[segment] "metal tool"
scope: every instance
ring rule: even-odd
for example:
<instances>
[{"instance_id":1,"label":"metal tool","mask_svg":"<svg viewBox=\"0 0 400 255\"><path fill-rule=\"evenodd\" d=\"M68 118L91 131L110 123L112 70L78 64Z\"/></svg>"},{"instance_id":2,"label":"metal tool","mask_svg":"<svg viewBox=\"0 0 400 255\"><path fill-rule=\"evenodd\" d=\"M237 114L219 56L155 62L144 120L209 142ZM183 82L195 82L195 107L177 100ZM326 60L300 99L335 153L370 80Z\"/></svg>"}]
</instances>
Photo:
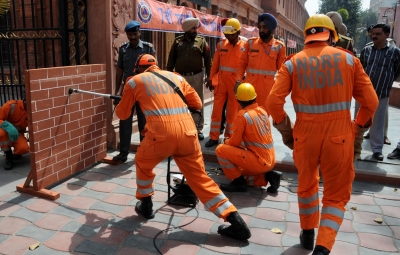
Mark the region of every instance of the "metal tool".
<instances>
[{"instance_id":1,"label":"metal tool","mask_svg":"<svg viewBox=\"0 0 400 255\"><path fill-rule=\"evenodd\" d=\"M112 95L110 94L106 94L94 92L82 90L77 89L69 88L69 94L77 93L81 93L90 94L95 96L104 97L112 99L116 99L120 100L121 98L121 96Z\"/></svg>"}]
</instances>

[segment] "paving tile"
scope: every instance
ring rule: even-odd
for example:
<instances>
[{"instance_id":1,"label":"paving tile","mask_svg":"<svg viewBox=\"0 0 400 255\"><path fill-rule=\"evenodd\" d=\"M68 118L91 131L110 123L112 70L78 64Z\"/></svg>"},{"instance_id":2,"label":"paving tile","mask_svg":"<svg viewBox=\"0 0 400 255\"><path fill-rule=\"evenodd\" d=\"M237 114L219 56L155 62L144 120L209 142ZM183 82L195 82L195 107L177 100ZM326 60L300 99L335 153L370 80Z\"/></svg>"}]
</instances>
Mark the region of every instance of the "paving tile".
<instances>
[{"instance_id":1,"label":"paving tile","mask_svg":"<svg viewBox=\"0 0 400 255\"><path fill-rule=\"evenodd\" d=\"M400 195L396 195L382 194L374 194L374 197L379 198L391 200L400 201Z\"/></svg>"},{"instance_id":2,"label":"paving tile","mask_svg":"<svg viewBox=\"0 0 400 255\"><path fill-rule=\"evenodd\" d=\"M209 250L205 248L201 248L198 252L197 255L221 255L221 253Z\"/></svg>"},{"instance_id":3,"label":"paving tile","mask_svg":"<svg viewBox=\"0 0 400 255\"><path fill-rule=\"evenodd\" d=\"M113 214L117 214L123 210L124 208L124 206L116 205L111 204L103 202L104 201L98 201L89 208L92 210L98 210L108 212Z\"/></svg>"},{"instance_id":4,"label":"paving tile","mask_svg":"<svg viewBox=\"0 0 400 255\"><path fill-rule=\"evenodd\" d=\"M114 255L152 255L155 254L147 251L147 250L135 248L136 247L123 247L118 250L118 252Z\"/></svg>"},{"instance_id":5,"label":"paving tile","mask_svg":"<svg viewBox=\"0 0 400 255\"><path fill-rule=\"evenodd\" d=\"M91 181L83 180L78 178L74 178L74 179L69 180L66 184L76 185L79 186L87 188L87 189L98 183L97 181Z\"/></svg>"},{"instance_id":6,"label":"paving tile","mask_svg":"<svg viewBox=\"0 0 400 255\"><path fill-rule=\"evenodd\" d=\"M21 205L5 202L0 202L0 216L7 216L17 210L21 209L22 207Z\"/></svg>"},{"instance_id":7,"label":"paving tile","mask_svg":"<svg viewBox=\"0 0 400 255\"><path fill-rule=\"evenodd\" d=\"M273 254L281 254L283 253L283 249L281 247L277 247L265 246L253 243L249 243L248 245L244 245L242 248L241 247L240 254L258 255Z\"/></svg>"},{"instance_id":8,"label":"paving tile","mask_svg":"<svg viewBox=\"0 0 400 255\"><path fill-rule=\"evenodd\" d=\"M25 207L28 209L38 212L47 213L54 209L55 207L59 206L59 203L57 202L52 201L39 198L41 199L38 199L33 203Z\"/></svg>"},{"instance_id":9,"label":"paving tile","mask_svg":"<svg viewBox=\"0 0 400 255\"><path fill-rule=\"evenodd\" d=\"M90 197L78 196L76 196L65 204L65 205L69 207L74 208L85 210L90 208L94 203L98 202L98 200Z\"/></svg>"},{"instance_id":10,"label":"paving tile","mask_svg":"<svg viewBox=\"0 0 400 255\"><path fill-rule=\"evenodd\" d=\"M394 239L394 243L399 250L400 250L400 240L398 239Z\"/></svg>"},{"instance_id":11,"label":"paving tile","mask_svg":"<svg viewBox=\"0 0 400 255\"><path fill-rule=\"evenodd\" d=\"M259 199L255 197L242 195L234 195L230 200L231 203L238 206L247 207L256 207Z\"/></svg>"},{"instance_id":12,"label":"paving tile","mask_svg":"<svg viewBox=\"0 0 400 255\"><path fill-rule=\"evenodd\" d=\"M311 251L301 248L299 244L298 246L289 247L285 247L284 250L284 255L311 255Z\"/></svg>"},{"instance_id":13,"label":"paving tile","mask_svg":"<svg viewBox=\"0 0 400 255\"><path fill-rule=\"evenodd\" d=\"M99 182L91 187L90 189L95 191L109 193L111 192L119 186L118 184L112 183L103 182Z\"/></svg>"},{"instance_id":14,"label":"paving tile","mask_svg":"<svg viewBox=\"0 0 400 255\"><path fill-rule=\"evenodd\" d=\"M297 201L295 204L295 202L291 202L290 204L289 202L289 208L287 212L294 214L300 215L299 214L299 209Z\"/></svg>"},{"instance_id":15,"label":"paving tile","mask_svg":"<svg viewBox=\"0 0 400 255\"><path fill-rule=\"evenodd\" d=\"M255 211L254 217L265 220L272 221L285 221L285 216L286 212L285 211L271 208L256 208L256 213Z\"/></svg>"},{"instance_id":16,"label":"paving tile","mask_svg":"<svg viewBox=\"0 0 400 255\"><path fill-rule=\"evenodd\" d=\"M113 218L113 214L106 212L94 210L89 210L85 212L85 214L75 220L75 221L80 223L83 224L91 226L103 226L112 216Z\"/></svg>"},{"instance_id":17,"label":"paving tile","mask_svg":"<svg viewBox=\"0 0 400 255\"><path fill-rule=\"evenodd\" d=\"M0 243L1 243L6 240L6 239L10 237L10 235L6 235L0 234Z\"/></svg>"},{"instance_id":18,"label":"paving tile","mask_svg":"<svg viewBox=\"0 0 400 255\"><path fill-rule=\"evenodd\" d=\"M61 204L64 204L71 200L71 199L75 197L71 195L61 194L60 192L60 196L56 201Z\"/></svg>"},{"instance_id":19,"label":"paving tile","mask_svg":"<svg viewBox=\"0 0 400 255\"><path fill-rule=\"evenodd\" d=\"M237 209L240 215L246 215L253 216L256 211L256 207L246 207L236 206Z\"/></svg>"},{"instance_id":20,"label":"paving tile","mask_svg":"<svg viewBox=\"0 0 400 255\"><path fill-rule=\"evenodd\" d=\"M287 211L289 208L289 203L287 202L276 202L272 201L262 200L260 204L257 205L258 208L263 207L272 208Z\"/></svg>"},{"instance_id":21,"label":"paving tile","mask_svg":"<svg viewBox=\"0 0 400 255\"><path fill-rule=\"evenodd\" d=\"M278 228L284 232L286 231L286 223L284 222L269 221L265 220L261 220L256 218L252 218L250 221L249 227L254 228L267 229L269 230L273 228Z\"/></svg>"},{"instance_id":22,"label":"paving tile","mask_svg":"<svg viewBox=\"0 0 400 255\"><path fill-rule=\"evenodd\" d=\"M341 241L336 241L334 245L330 254L331 255L335 255L352 254L358 254L358 245Z\"/></svg>"},{"instance_id":23,"label":"paving tile","mask_svg":"<svg viewBox=\"0 0 400 255\"><path fill-rule=\"evenodd\" d=\"M382 209L377 205L363 205L352 203L348 203L346 207L347 207L347 210L352 211L351 207L356 207L357 209L355 210L360 211L369 212L373 213L380 214L382 213Z\"/></svg>"},{"instance_id":24,"label":"paving tile","mask_svg":"<svg viewBox=\"0 0 400 255\"><path fill-rule=\"evenodd\" d=\"M167 201L168 197L168 193L166 192L158 191L157 193L156 191L152 197L152 201L165 202ZM136 184L135 185L136 187Z\"/></svg>"},{"instance_id":25,"label":"paving tile","mask_svg":"<svg viewBox=\"0 0 400 255\"><path fill-rule=\"evenodd\" d=\"M7 197L3 199L3 202L9 202L7 203L17 204L24 207L36 201L37 197L34 196L29 194L23 193L16 193L18 192L14 193L10 196Z\"/></svg>"},{"instance_id":26,"label":"paving tile","mask_svg":"<svg viewBox=\"0 0 400 255\"><path fill-rule=\"evenodd\" d=\"M52 249L58 250L59 251L70 252L74 250L77 246L86 240L86 238L85 237L75 233L65 232L57 232L55 236L49 240L43 243L43 244Z\"/></svg>"},{"instance_id":27,"label":"paving tile","mask_svg":"<svg viewBox=\"0 0 400 255\"><path fill-rule=\"evenodd\" d=\"M61 231L68 232L76 233L81 235L87 238L91 237L96 234L97 234L101 227L99 226L95 226L85 225L75 221L72 221L68 223L61 228Z\"/></svg>"},{"instance_id":28,"label":"paving tile","mask_svg":"<svg viewBox=\"0 0 400 255\"><path fill-rule=\"evenodd\" d=\"M102 181L106 179L109 179L110 177L104 174L93 172L86 172L86 173L78 177L81 179L89 181Z\"/></svg>"},{"instance_id":29,"label":"paving tile","mask_svg":"<svg viewBox=\"0 0 400 255\"><path fill-rule=\"evenodd\" d=\"M288 193L288 197L287 202L298 202L298 198L297 195L289 194Z\"/></svg>"},{"instance_id":30,"label":"paving tile","mask_svg":"<svg viewBox=\"0 0 400 255\"><path fill-rule=\"evenodd\" d=\"M128 206L124 208L124 210L117 214L117 216L123 218L127 220L138 221L143 221L146 219L142 216L137 214L134 207L132 206Z\"/></svg>"},{"instance_id":31,"label":"paving tile","mask_svg":"<svg viewBox=\"0 0 400 255\"><path fill-rule=\"evenodd\" d=\"M135 189L137 188L136 179L130 179L125 183L122 185L126 187L128 188Z\"/></svg>"},{"instance_id":32,"label":"paving tile","mask_svg":"<svg viewBox=\"0 0 400 255\"><path fill-rule=\"evenodd\" d=\"M208 238L208 233L204 233L197 231L189 231L183 230L179 228L174 228L176 229L171 230L169 236L168 234L168 239L171 240L177 240L196 245L203 246L206 242Z\"/></svg>"},{"instance_id":33,"label":"paving tile","mask_svg":"<svg viewBox=\"0 0 400 255\"><path fill-rule=\"evenodd\" d=\"M152 253L157 254L159 254L158 253L155 247L154 248L153 238L149 238L139 235L131 234L123 241L123 245L129 247L134 247L140 249L144 249ZM156 245L160 250L161 248L165 242L165 240L161 239L156 239L155 241Z\"/></svg>"},{"instance_id":34,"label":"paving tile","mask_svg":"<svg viewBox=\"0 0 400 255\"><path fill-rule=\"evenodd\" d=\"M354 217L352 211L346 211L344 214L344 219L353 220Z\"/></svg>"},{"instance_id":35,"label":"paving tile","mask_svg":"<svg viewBox=\"0 0 400 255\"><path fill-rule=\"evenodd\" d=\"M208 239L206 243L203 247L216 252L232 254L238 254L240 253L240 249L242 242L234 239L216 234L210 234Z\"/></svg>"},{"instance_id":36,"label":"paving tile","mask_svg":"<svg viewBox=\"0 0 400 255\"><path fill-rule=\"evenodd\" d=\"M393 237L393 234L391 228L385 225L383 226L378 226L353 222L353 227L356 232L371 233L392 237Z\"/></svg>"},{"instance_id":37,"label":"paving tile","mask_svg":"<svg viewBox=\"0 0 400 255\"><path fill-rule=\"evenodd\" d=\"M181 228L188 231L191 231L199 233L209 233L209 232L211 228L214 223L214 221L207 220L207 219L191 217L185 217L180 224Z\"/></svg>"},{"instance_id":38,"label":"paving tile","mask_svg":"<svg viewBox=\"0 0 400 255\"><path fill-rule=\"evenodd\" d=\"M399 254L398 252L392 253L394 252L387 252L379 251L372 249L365 248L363 247L359 247L359 254L362 255L392 255Z\"/></svg>"},{"instance_id":39,"label":"paving tile","mask_svg":"<svg viewBox=\"0 0 400 255\"><path fill-rule=\"evenodd\" d=\"M68 217L63 215L53 214L48 214L39 220L34 222L35 225L41 228L45 229L54 230L58 230L66 224L71 221L71 218Z\"/></svg>"},{"instance_id":40,"label":"paving tile","mask_svg":"<svg viewBox=\"0 0 400 255\"><path fill-rule=\"evenodd\" d=\"M200 247L195 245L175 240L168 240L163 246L161 250L162 254L167 255L172 255L181 254L183 250L185 254L186 255L195 255L200 249Z\"/></svg>"},{"instance_id":41,"label":"paving tile","mask_svg":"<svg viewBox=\"0 0 400 255\"><path fill-rule=\"evenodd\" d=\"M359 243L359 239L357 233L352 233L338 232L337 237L336 235L336 240L338 241L342 241L344 242L353 244L358 245Z\"/></svg>"},{"instance_id":42,"label":"paving tile","mask_svg":"<svg viewBox=\"0 0 400 255\"><path fill-rule=\"evenodd\" d=\"M51 213L56 214L67 216L74 219L79 217L83 215L84 215L84 211L77 209L69 207L63 205L63 206L56 207L56 208L51 211Z\"/></svg>"},{"instance_id":43,"label":"paving tile","mask_svg":"<svg viewBox=\"0 0 400 255\"><path fill-rule=\"evenodd\" d=\"M265 199L270 201L281 202L287 202L289 194L284 192L278 191L278 193L274 194L273 194L266 192L260 197L263 199Z\"/></svg>"},{"instance_id":44,"label":"paving tile","mask_svg":"<svg viewBox=\"0 0 400 255\"><path fill-rule=\"evenodd\" d=\"M167 237L167 232L159 233L167 229L172 227L171 225L159 222L146 222L144 223L143 223L142 227L136 231L135 230L135 234L151 238L154 238L158 233L157 239L166 239Z\"/></svg>"},{"instance_id":45,"label":"paving tile","mask_svg":"<svg viewBox=\"0 0 400 255\"><path fill-rule=\"evenodd\" d=\"M1 234L12 235L14 234L21 229L31 224L30 223L30 222L23 219L11 217L7 217L0 221L0 232Z\"/></svg>"},{"instance_id":46,"label":"paving tile","mask_svg":"<svg viewBox=\"0 0 400 255\"><path fill-rule=\"evenodd\" d=\"M98 233L91 237L91 241L102 244L109 245L114 245L118 246L129 234L130 236L130 232L122 229L110 227L102 227L98 232Z\"/></svg>"},{"instance_id":47,"label":"paving tile","mask_svg":"<svg viewBox=\"0 0 400 255\"><path fill-rule=\"evenodd\" d=\"M400 208L393 206L381 206L382 210L383 210L383 214L386 216L397 218L400 218L400 216L399 212Z\"/></svg>"},{"instance_id":48,"label":"paving tile","mask_svg":"<svg viewBox=\"0 0 400 255\"><path fill-rule=\"evenodd\" d=\"M121 194L115 194L113 193L108 196L108 197L103 200L104 202L113 204L122 205L127 205L131 200L135 199L135 197L131 195Z\"/></svg>"},{"instance_id":49,"label":"paving tile","mask_svg":"<svg viewBox=\"0 0 400 255\"><path fill-rule=\"evenodd\" d=\"M366 248L370 249L374 249L386 252L396 252L398 251L396 247L395 247L393 243L393 239L391 237L381 236L376 234L364 233L358 233L360 240L360 245Z\"/></svg>"},{"instance_id":50,"label":"paving tile","mask_svg":"<svg viewBox=\"0 0 400 255\"><path fill-rule=\"evenodd\" d=\"M80 252L96 255L99 254L109 254L111 255L116 253L118 249L118 246L105 245L96 243L89 240L87 240L77 245L79 246L75 248L75 251Z\"/></svg>"},{"instance_id":51,"label":"paving tile","mask_svg":"<svg viewBox=\"0 0 400 255\"><path fill-rule=\"evenodd\" d=\"M293 222L300 223L300 219L298 214L294 214L286 212L285 218L286 222Z\"/></svg>"},{"instance_id":52,"label":"paving tile","mask_svg":"<svg viewBox=\"0 0 400 255\"><path fill-rule=\"evenodd\" d=\"M32 225L30 225L18 231L15 235L28 237L31 238L35 239L41 242L43 242L49 239L55 235L56 231L48 230L39 228L39 227Z\"/></svg>"},{"instance_id":53,"label":"paving tile","mask_svg":"<svg viewBox=\"0 0 400 255\"><path fill-rule=\"evenodd\" d=\"M375 205L374 198L374 197L370 195L356 194L352 194L349 202L351 203L363 205Z\"/></svg>"},{"instance_id":54,"label":"paving tile","mask_svg":"<svg viewBox=\"0 0 400 255\"><path fill-rule=\"evenodd\" d=\"M184 216L188 210L191 210L191 208L177 205L163 204L157 211L158 213L162 213L168 215L180 216Z\"/></svg>"},{"instance_id":55,"label":"paving tile","mask_svg":"<svg viewBox=\"0 0 400 255\"><path fill-rule=\"evenodd\" d=\"M125 178L126 179L122 178L118 178L114 177L115 178L112 178L108 180L104 181L104 182L117 184L119 185L123 185L129 181L129 179Z\"/></svg>"},{"instance_id":56,"label":"paving tile","mask_svg":"<svg viewBox=\"0 0 400 255\"><path fill-rule=\"evenodd\" d=\"M53 189L54 190L62 194L73 196L75 196L82 192L82 191L86 190L86 188L78 185L70 184L66 183L68 184L62 185Z\"/></svg>"},{"instance_id":57,"label":"paving tile","mask_svg":"<svg viewBox=\"0 0 400 255\"><path fill-rule=\"evenodd\" d=\"M130 170L118 171L113 171L109 174L112 176L118 178L127 179L131 179L131 178L136 176L136 171L135 173L136 169L135 171L128 169Z\"/></svg>"},{"instance_id":58,"label":"paving tile","mask_svg":"<svg viewBox=\"0 0 400 255\"><path fill-rule=\"evenodd\" d=\"M353 221L355 222L367 224L379 226L377 225L382 225L380 224L375 222L374 219L377 218L382 218L382 215L380 214L364 212L353 211L354 218ZM384 224L385 224L385 222L381 223Z\"/></svg>"},{"instance_id":59,"label":"paving tile","mask_svg":"<svg viewBox=\"0 0 400 255\"><path fill-rule=\"evenodd\" d=\"M383 220L387 225L392 226L400 226L400 220L399 218L395 218L386 216L383 216Z\"/></svg>"},{"instance_id":60,"label":"paving tile","mask_svg":"<svg viewBox=\"0 0 400 255\"><path fill-rule=\"evenodd\" d=\"M136 231L141 228L142 224L142 221L135 221L124 219L117 217L114 218L109 220L105 225L106 227L110 227L122 229L132 233Z\"/></svg>"},{"instance_id":61,"label":"paving tile","mask_svg":"<svg viewBox=\"0 0 400 255\"><path fill-rule=\"evenodd\" d=\"M287 230L282 232L284 233L284 234L289 236L298 238L300 234L301 230L301 228L299 223L295 223L289 222L287 224Z\"/></svg>"},{"instance_id":62,"label":"paving tile","mask_svg":"<svg viewBox=\"0 0 400 255\"><path fill-rule=\"evenodd\" d=\"M154 186L155 191L159 191L168 192L168 186L166 185L161 185L157 183L155 183Z\"/></svg>"},{"instance_id":63,"label":"paving tile","mask_svg":"<svg viewBox=\"0 0 400 255\"><path fill-rule=\"evenodd\" d=\"M394 238L399 239L400 239L400 226L390 226L390 227L392 230L394 234Z\"/></svg>"},{"instance_id":64,"label":"paving tile","mask_svg":"<svg viewBox=\"0 0 400 255\"><path fill-rule=\"evenodd\" d=\"M147 220L150 222L158 222L167 224L173 226L177 226L182 221L183 217L184 216L173 216L161 213L156 213L154 219ZM215 217L214 219L217 217L215 216L213 217Z\"/></svg>"},{"instance_id":65,"label":"paving tile","mask_svg":"<svg viewBox=\"0 0 400 255\"><path fill-rule=\"evenodd\" d=\"M0 250L3 254L10 255L21 255L25 253L28 250L29 246L33 244L38 242L38 241L32 238L25 237L21 236L12 236L0 244ZM17 244L19 245L14 245Z\"/></svg>"},{"instance_id":66,"label":"paving tile","mask_svg":"<svg viewBox=\"0 0 400 255\"><path fill-rule=\"evenodd\" d=\"M31 222L34 222L42 218L45 214L43 213L35 212L31 210L24 208L22 208L10 214L10 216L21 218Z\"/></svg>"},{"instance_id":67,"label":"paving tile","mask_svg":"<svg viewBox=\"0 0 400 255\"><path fill-rule=\"evenodd\" d=\"M11 192L2 196L0 196L0 201L4 201L5 198L6 200L6 198L11 196L15 194L13 193L16 193L16 191L14 192Z\"/></svg>"},{"instance_id":68,"label":"paving tile","mask_svg":"<svg viewBox=\"0 0 400 255\"><path fill-rule=\"evenodd\" d=\"M296 237L287 235L286 234L282 234L282 239L281 237L282 242L282 246L284 247L299 246L300 248L299 233L301 232L299 232Z\"/></svg>"},{"instance_id":69,"label":"paving tile","mask_svg":"<svg viewBox=\"0 0 400 255\"><path fill-rule=\"evenodd\" d=\"M344 232L351 233L355 232L353 226L353 222L350 220L344 219L342 222L341 227L340 225L339 231Z\"/></svg>"},{"instance_id":70,"label":"paving tile","mask_svg":"<svg viewBox=\"0 0 400 255\"><path fill-rule=\"evenodd\" d=\"M42 244L34 250L27 252L27 254L32 255L70 255L71 253L59 251L52 249Z\"/></svg>"},{"instance_id":71,"label":"paving tile","mask_svg":"<svg viewBox=\"0 0 400 255\"><path fill-rule=\"evenodd\" d=\"M393 206L400 207L400 201L394 200L385 199L381 198L374 197L374 201L375 201L377 205L382 206Z\"/></svg>"},{"instance_id":72,"label":"paving tile","mask_svg":"<svg viewBox=\"0 0 400 255\"><path fill-rule=\"evenodd\" d=\"M252 234L251 239L250 237L249 242L267 246L271 246L280 247L281 245L281 239L282 235L280 234L276 234L271 231L268 229L255 228L251 228L250 230Z\"/></svg>"},{"instance_id":73,"label":"paving tile","mask_svg":"<svg viewBox=\"0 0 400 255\"><path fill-rule=\"evenodd\" d=\"M107 193L95 191L88 189L86 190L85 190L78 195L79 196L91 197L96 199L98 200L102 200L106 198L109 194Z\"/></svg>"}]
</instances>

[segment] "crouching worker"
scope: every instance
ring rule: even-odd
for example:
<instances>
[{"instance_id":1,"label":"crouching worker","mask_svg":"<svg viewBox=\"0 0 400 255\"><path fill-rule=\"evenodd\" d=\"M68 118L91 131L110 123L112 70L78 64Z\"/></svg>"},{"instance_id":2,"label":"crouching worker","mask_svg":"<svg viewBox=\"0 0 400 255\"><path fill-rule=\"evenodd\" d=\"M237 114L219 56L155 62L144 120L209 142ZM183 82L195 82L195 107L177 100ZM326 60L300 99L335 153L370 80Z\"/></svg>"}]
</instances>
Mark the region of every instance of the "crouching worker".
<instances>
[{"instance_id":1,"label":"crouching worker","mask_svg":"<svg viewBox=\"0 0 400 255\"><path fill-rule=\"evenodd\" d=\"M136 198L139 200L135 208L137 213L149 219L154 218L153 206L151 197L154 193L154 180L155 176L153 169L157 164L171 155L186 178L188 184L206 208L217 216L232 224L228 226L219 226L218 230L219 234L242 240L250 238L251 234L247 226L235 208L213 180L206 174L200 145L198 139L198 133L194 122L188 108L199 110L203 107L199 96L183 77L171 72L161 70L156 64L155 58L151 55L146 54L138 57L135 67L138 74L127 80L120 103L116 106L116 115L123 120L130 116L133 104L139 101L147 121L144 131L144 138L139 147L135 156L136 166L136 179L137 185ZM179 88L186 100L187 106L181 97L163 78L166 78ZM161 75L161 78L156 75Z\"/></svg>"},{"instance_id":2,"label":"crouching worker","mask_svg":"<svg viewBox=\"0 0 400 255\"><path fill-rule=\"evenodd\" d=\"M27 119L26 103L25 98L22 100L11 100L5 103L0 109L0 144L1 150L5 152L6 158L4 169L7 170L11 170L14 165L14 158L17 159L21 158L22 154L25 154L29 152L29 146L26 139L24 135L28 124ZM12 147L14 150L14 156L13 154Z\"/></svg>"},{"instance_id":3,"label":"crouching worker","mask_svg":"<svg viewBox=\"0 0 400 255\"><path fill-rule=\"evenodd\" d=\"M267 192L276 193L279 187L282 173L277 171L272 170L275 164L275 152L273 146L273 140L269 121L269 117L266 111L255 102L257 96L254 87L248 83L241 83L236 92L236 98L240 105L243 109L239 111L233 125L233 133L231 138L225 139L224 144L219 145L216 149L216 155L226 177L233 180L229 185L221 184L220 188L224 191L235 192L247 191L247 185L252 186L266 186L269 182L271 187L268 187Z\"/></svg>"}]
</instances>

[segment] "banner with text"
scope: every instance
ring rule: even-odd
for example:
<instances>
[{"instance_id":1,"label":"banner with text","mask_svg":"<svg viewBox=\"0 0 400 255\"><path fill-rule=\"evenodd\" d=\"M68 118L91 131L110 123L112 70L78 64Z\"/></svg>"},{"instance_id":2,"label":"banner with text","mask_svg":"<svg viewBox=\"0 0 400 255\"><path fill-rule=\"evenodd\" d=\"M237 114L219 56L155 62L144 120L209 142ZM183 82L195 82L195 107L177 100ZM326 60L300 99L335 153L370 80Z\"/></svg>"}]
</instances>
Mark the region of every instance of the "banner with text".
<instances>
[{"instance_id":1,"label":"banner with text","mask_svg":"<svg viewBox=\"0 0 400 255\"><path fill-rule=\"evenodd\" d=\"M186 18L193 17L199 18L200 22L198 29L198 33L202 35L214 37L223 37L223 33L221 31L221 27L220 23L222 19L221 17L200 12L194 9L181 6L176 6L152 0L136 0L137 8L137 19L141 24L141 30L147 30L165 32L183 33L182 27L182 23ZM258 28L245 25L242 25L241 35L248 38L253 37L259 37Z\"/></svg>"}]
</instances>

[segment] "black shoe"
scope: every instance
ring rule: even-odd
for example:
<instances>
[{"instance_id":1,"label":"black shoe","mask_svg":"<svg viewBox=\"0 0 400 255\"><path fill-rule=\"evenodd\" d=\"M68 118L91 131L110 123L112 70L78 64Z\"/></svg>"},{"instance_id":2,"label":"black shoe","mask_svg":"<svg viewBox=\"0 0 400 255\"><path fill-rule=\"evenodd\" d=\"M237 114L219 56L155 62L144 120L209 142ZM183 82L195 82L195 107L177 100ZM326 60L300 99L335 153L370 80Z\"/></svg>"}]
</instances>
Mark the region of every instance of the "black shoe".
<instances>
[{"instance_id":1,"label":"black shoe","mask_svg":"<svg viewBox=\"0 0 400 255\"><path fill-rule=\"evenodd\" d=\"M365 140L366 139L370 139L370 137L369 133L368 133L364 135Z\"/></svg>"},{"instance_id":2,"label":"black shoe","mask_svg":"<svg viewBox=\"0 0 400 255\"><path fill-rule=\"evenodd\" d=\"M395 159L400 158L400 148L397 148L393 150L392 153L388 154L387 158L390 159Z\"/></svg>"},{"instance_id":3,"label":"black shoe","mask_svg":"<svg viewBox=\"0 0 400 255\"><path fill-rule=\"evenodd\" d=\"M282 172L277 171L273 170L266 172L264 177L266 181L268 181L272 189L270 189L270 191L266 190L271 193L276 193L280 186L281 176L282 178ZM274 192L270 192L272 191L276 191Z\"/></svg>"},{"instance_id":4,"label":"black shoe","mask_svg":"<svg viewBox=\"0 0 400 255\"><path fill-rule=\"evenodd\" d=\"M313 255L327 255L331 252L326 248L322 246L318 245L317 245L314 250L312 254Z\"/></svg>"},{"instance_id":5,"label":"black shoe","mask_svg":"<svg viewBox=\"0 0 400 255\"><path fill-rule=\"evenodd\" d=\"M391 141L389 140L387 136L384 136L384 144L391 145Z\"/></svg>"},{"instance_id":6,"label":"black shoe","mask_svg":"<svg viewBox=\"0 0 400 255\"><path fill-rule=\"evenodd\" d=\"M135 210L137 213L148 219L153 219L155 214L155 213L152 208L153 204L151 198L151 196L147 197L145 197L136 203Z\"/></svg>"},{"instance_id":7,"label":"black shoe","mask_svg":"<svg viewBox=\"0 0 400 255\"><path fill-rule=\"evenodd\" d=\"M379 152L375 152L377 153L373 153L373 157L379 161L382 161L384 158L383 154Z\"/></svg>"},{"instance_id":8,"label":"black shoe","mask_svg":"<svg viewBox=\"0 0 400 255\"><path fill-rule=\"evenodd\" d=\"M16 155L18 154L14 154L14 160L20 160L22 157L22 155L18 155L20 154Z\"/></svg>"},{"instance_id":9,"label":"black shoe","mask_svg":"<svg viewBox=\"0 0 400 255\"><path fill-rule=\"evenodd\" d=\"M113 160L118 162L122 162L123 163L127 161L127 157L128 155L124 153L119 153L118 155L113 157Z\"/></svg>"},{"instance_id":10,"label":"black shoe","mask_svg":"<svg viewBox=\"0 0 400 255\"><path fill-rule=\"evenodd\" d=\"M198 139L200 140L204 140L204 136L202 132L200 131L198 131Z\"/></svg>"},{"instance_id":11,"label":"black shoe","mask_svg":"<svg viewBox=\"0 0 400 255\"><path fill-rule=\"evenodd\" d=\"M11 150L7 150L9 151L5 151L6 159L4 167L5 170L11 170L13 167L13 154Z\"/></svg>"},{"instance_id":12,"label":"black shoe","mask_svg":"<svg viewBox=\"0 0 400 255\"><path fill-rule=\"evenodd\" d=\"M310 229L312 230L302 230L300 234L300 242L303 248L307 249L308 250L313 250L314 246L314 238L315 234L314 229Z\"/></svg>"},{"instance_id":13,"label":"black shoe","mask_svg":"<svg viewBox=\"0 0 400 255\"><path fill-rule=\"evenodd\" d=\"M247 191L247 184L245 178L242 176L240 176L232 181L230 184L222 184L221 183L220 188L222 191L235 192L243 192Z\"/></svg>"},{"instance_id":14,"label":"black shoe","mask_svg":"<svg viewBox=\"0 0 400 255\"><path fill-rule=\"evenodd\" d=\"M228 226L224 225L220 225L218 228L218 234L230 237L235 239L242 240L246 240L250 238L251 234L249 229L246 224L241 217L238 212L233 212L228 215L227 220L232 225Z\"/></svg>"},{"instance_id":15,"label":"black shoe","mask_svg":"<svg viewBox=\"0 0 400 255\"><path fill-rule=\"evenodd\" d=\"M218 144L218 139L217 141L215 140L210 139L205 145L205 147L212 147Z\"/></svg>"}]
</instances>

